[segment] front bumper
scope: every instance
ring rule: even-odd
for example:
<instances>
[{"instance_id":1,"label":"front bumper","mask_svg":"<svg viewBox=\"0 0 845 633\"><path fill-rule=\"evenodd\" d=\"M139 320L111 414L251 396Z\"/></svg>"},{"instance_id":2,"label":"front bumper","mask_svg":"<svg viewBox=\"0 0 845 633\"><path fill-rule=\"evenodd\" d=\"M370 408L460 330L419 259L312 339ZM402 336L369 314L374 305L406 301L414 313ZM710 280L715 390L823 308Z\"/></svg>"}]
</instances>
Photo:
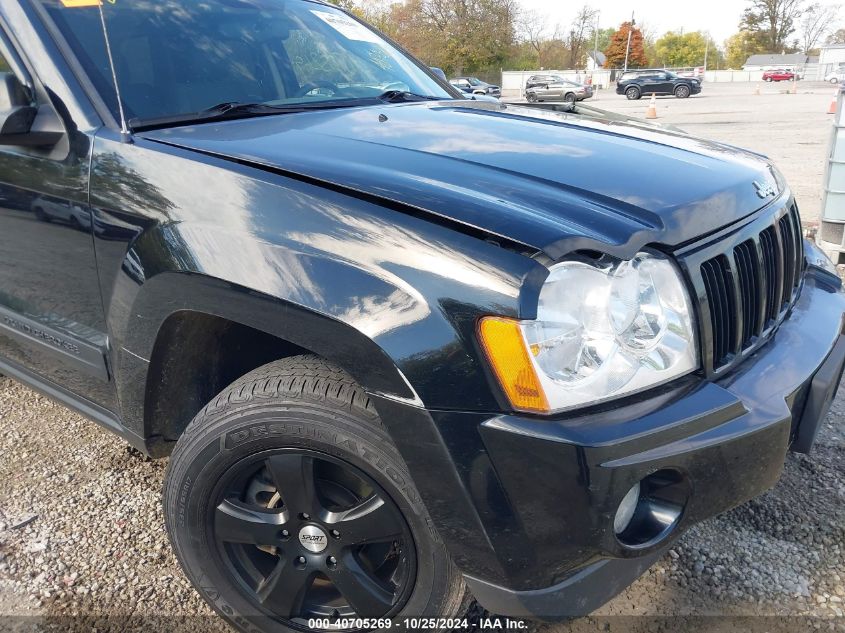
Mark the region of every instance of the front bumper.
<instances>
[{"instance_id":1,"label":"front bumper","mask_svg":"<svg viewBox=\"0 0 845 633\"><path fill-rule=\"evenodd\" d=\"M733 373L714 383L692 378L665 390L554 419L429 411L378 399L377 405L408 464L416 484L440 534L481 605L501 615L555 618L588 614L621 591L652 564L688 526L736 506L773 486L780 476L788 447L808 451L839 383L845 361L843 323L845 296L829 273L810 268L801 298L774 338ZM674 472L680 482L682 510L676 523L658 538L634 544L619 542L612 521L622 499L635 483L662 472Z\"/></svg>"}]
</instances>

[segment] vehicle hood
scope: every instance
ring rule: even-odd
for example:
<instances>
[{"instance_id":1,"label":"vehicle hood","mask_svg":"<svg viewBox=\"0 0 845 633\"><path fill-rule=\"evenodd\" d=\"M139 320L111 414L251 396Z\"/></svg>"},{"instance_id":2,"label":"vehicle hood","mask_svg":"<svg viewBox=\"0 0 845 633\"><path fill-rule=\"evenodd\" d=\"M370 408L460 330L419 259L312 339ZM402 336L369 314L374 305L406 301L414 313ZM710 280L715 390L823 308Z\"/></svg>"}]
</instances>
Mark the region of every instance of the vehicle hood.
<instances>
[{"instance_id":1,"label":"vehicle hood","mask_svg":"<svg viewBox=\"0 0 845 633\"><path fill-rule=\"evenodd\" d=\"M389 105L288 114L144 132L144 138L240 162L375 197L404 208L536 249L555 259L580 249L598 249L623 258L650 243L676 247L742 219L772 201L760 198L755 181L783 189L782 180L764 157L660 128L516 106L462 101Z\"/></svg>"}]
</instances>

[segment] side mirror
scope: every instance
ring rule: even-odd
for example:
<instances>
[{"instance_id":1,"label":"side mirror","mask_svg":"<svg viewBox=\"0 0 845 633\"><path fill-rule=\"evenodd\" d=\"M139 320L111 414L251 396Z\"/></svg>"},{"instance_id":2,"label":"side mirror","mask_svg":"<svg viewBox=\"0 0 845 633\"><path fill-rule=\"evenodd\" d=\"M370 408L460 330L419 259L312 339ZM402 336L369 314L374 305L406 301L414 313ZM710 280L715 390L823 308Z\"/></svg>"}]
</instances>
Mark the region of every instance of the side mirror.
<instances>
[{"instance_id":1,"label":"side mirror","mask_svg":"<svg viewBox=\"0 0 845 633\"><path fill-rule=\"evenodd\" d=\"M55 145L62 138L62 133L55 130L53 125L42 126L38 124L39 108L34 105L28 90L13 73L0 73L0 145L35 147L50 146Z\"/></svg>"}]
</instances>

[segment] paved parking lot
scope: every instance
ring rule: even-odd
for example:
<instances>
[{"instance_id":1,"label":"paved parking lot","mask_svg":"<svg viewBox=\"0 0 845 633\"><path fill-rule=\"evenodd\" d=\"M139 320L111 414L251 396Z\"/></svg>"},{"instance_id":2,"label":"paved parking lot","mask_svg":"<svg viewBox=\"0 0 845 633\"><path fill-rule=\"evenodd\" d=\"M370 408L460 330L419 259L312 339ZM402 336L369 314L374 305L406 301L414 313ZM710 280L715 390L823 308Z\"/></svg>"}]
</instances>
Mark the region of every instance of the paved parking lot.
<instances>
[{"instance_id":1,"label":"paved parking lot","mask_svg":"<svg viewBox=\"0 0 845 633\"><path fill-rule=\"evenodd\" d=\"M164 534L159 497L166 463L146 461L90 422L10 380L0 377L0 614L28 615L28 623L69 623L63 616L85 616L86 630L148 629L151 622L178 623L202 630L223 630L184 579L171 553ZM764 631L845 630L845 394L842 390L825 425L818 450L811 456L788 455L782 482L763 497L697 527L639 581L591 618L538 629L552 631ZM795 189L806 222L817 219L830 119L826 112L833 91L829 85L799 84L798 95L779 94L786 86L764 86L760 96L753 95L754 84L707 86L703 95L687 100L659 99L659 119L694 133L769 154L781 168ZM630 102L614 94L602 93L594 104L628 114L644 114L648 101Z\"/></svg>"}]
</instances>

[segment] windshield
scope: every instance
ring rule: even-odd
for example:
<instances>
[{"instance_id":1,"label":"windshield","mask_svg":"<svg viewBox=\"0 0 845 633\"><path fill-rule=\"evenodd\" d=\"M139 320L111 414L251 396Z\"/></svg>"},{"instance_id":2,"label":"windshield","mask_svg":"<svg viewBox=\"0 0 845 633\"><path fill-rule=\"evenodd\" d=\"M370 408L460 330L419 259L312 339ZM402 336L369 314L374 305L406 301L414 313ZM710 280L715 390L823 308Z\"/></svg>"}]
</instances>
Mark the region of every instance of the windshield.
<instances>
[{"instance_id":1,"label":"windshield","mask_svg":"<svg viewBox=\"0 0 845 633\"><path fill-rule=\"evenodd\" d=\"M474 77L471 77L467 79L471 86L479 86L484 85L484 82L480 81L479 79Z\"/></svg>"},{"instance_id":2,"label":"windshield","mask_svg":"<svg viewBox=\"0 0 845 633\"><path fill-rule=\"evenodd\" d=\"M136 0L103 4L115 67L127 118L151 119L201 111L226 102L255 103L285 106L371 101L391 89L447 99L454 98L424 68L384 40L380 35L340 10L307 0L207 0L186 2L175 0ZM55 23L105 102L118 120L118 108L97 6L79 6L59 0L37 0Z\"/></svg>"}]
</instances>

